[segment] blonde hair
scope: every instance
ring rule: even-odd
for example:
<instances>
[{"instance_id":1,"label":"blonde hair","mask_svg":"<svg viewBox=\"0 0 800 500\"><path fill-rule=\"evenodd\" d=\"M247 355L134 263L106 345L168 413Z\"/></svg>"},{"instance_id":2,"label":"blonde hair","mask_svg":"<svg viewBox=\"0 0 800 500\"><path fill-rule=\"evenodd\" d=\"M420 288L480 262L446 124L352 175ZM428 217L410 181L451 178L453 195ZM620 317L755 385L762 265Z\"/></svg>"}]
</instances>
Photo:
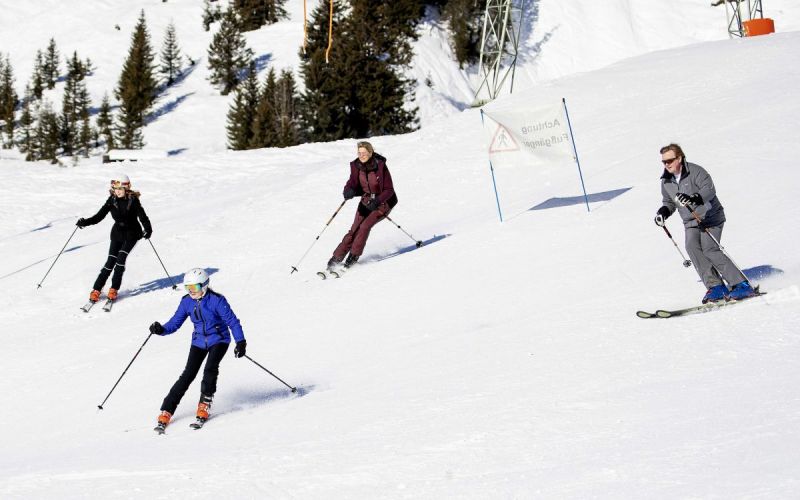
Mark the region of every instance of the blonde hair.
<instances>
[{"instance_id":1,"label":"blonde hair","mask_svg":"<svg viewBox=\"0 0 800 500\"><path fill-rule=\"evenodd\" d=\"M374 149L370 142L364 141L359 141L357 144L357 148L365 148L370 154L370 155L374 154Z\"/></svg>"},{"instance_id":2,"label":"blonde hair","mask_svg":"<svg viewBox=\"0 0 800 500\"><path fill-rule=\"evenodd\" d=\"M125 189L126 193L126 197L131 196L137 198L138 198L142 195L139 191L135 191L127 188ZM116 196L114 192L114 189L109 189L109 192L111 196Z\"/></svg>"}]
</instances>

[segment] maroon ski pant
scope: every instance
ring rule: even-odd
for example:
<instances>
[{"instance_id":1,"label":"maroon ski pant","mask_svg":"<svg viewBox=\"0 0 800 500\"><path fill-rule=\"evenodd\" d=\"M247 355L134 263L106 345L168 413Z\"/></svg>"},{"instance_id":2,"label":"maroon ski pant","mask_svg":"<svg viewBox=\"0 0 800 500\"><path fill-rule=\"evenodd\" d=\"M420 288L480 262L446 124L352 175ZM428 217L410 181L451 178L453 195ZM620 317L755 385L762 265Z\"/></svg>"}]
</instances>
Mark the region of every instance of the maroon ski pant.
<instances>
[{"instance_id":1,"label":"maroon ski pant","mask_svg":"<svg viewBox=\"0 0 800 500\"><path fill-rule=\"evenodd\" d=\"M348 252L353 256L360 257L364 249L372 227L386 217L391 210L384 204L366 216L362 215L360 210L357 211L351 228L337 247L333 254L333 258L339 262L343 261Z\"/></svg>"}]
</instances>

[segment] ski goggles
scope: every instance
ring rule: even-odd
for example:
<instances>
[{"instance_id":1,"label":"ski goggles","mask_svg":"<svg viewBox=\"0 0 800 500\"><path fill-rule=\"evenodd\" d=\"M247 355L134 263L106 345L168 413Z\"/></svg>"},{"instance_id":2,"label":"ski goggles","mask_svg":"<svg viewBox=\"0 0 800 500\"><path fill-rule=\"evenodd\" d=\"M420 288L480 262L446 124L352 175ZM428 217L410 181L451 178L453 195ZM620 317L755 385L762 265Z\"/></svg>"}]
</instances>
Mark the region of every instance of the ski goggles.
<instances>
[{"instance_id":1,"label":"ski goggles","mask_svg":"<svg viewBox=\"0 0 800 500\"><path fill-rule=\"evenodd\" d=\"M202 283L186 284L184 286L186 290L193 293L197 293L201 292L203 288L207 283L206 281L206 283Z\"/></svg>"},{"instance_id":2,"label":"ski goggles","mask_svg":"<svg viewBox=\"0 0 800 500\"><path fill-rule=\"evenodd\" d=\"M124 182L116 180L111 180L111 188L114 189L129 189L130 187L130 182Z\"/></svg>"}]
</instances>

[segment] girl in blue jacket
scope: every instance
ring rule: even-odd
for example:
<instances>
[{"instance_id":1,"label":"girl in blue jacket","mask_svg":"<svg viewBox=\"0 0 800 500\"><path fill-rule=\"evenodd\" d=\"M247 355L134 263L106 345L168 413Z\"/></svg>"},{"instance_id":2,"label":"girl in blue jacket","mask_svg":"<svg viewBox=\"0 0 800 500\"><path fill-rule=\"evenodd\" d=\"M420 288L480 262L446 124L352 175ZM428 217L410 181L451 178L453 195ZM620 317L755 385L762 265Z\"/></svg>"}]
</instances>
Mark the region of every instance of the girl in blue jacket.
<instances>
[{"instance_id":1,"label":"girl in blue jacket","mask_svg":"<svg viewBox=\"0 0 800 500\"><path fill-rule=\"evenodd\" d=\"M196 415L201 424L208 418L212 400L216 389L220 363L228 349L231 339L231 331L236 342L234 353L237 359L246 355L246 342L239 320L232 310L225 297L209 288L210 279L206 271L200 268L194 268L186 272L183 283L188 293L183 297L173 317L163 325L155 321L150 327L150 333L158 335L167 335L176 332L189 316L194 326L191 346L186 366L181 374L163 401L158 419L158 427L163 430L169 423L179 403L198 373L204 359L206 360L201 387L201 394Z\"/></svg>"}]
</instances>

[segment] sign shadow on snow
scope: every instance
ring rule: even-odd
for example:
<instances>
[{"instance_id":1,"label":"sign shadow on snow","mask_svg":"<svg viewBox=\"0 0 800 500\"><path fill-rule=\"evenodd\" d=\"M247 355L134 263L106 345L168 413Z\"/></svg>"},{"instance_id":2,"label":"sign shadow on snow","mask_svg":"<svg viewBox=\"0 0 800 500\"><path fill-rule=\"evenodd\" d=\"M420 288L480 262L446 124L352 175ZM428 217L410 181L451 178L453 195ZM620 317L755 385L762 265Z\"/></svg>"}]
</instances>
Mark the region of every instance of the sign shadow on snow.
<instances>
[{"instance_id":1,"label":"sign shadow on snow","mask_svg":"<svg viewBox=\"0 0 800 500\"><path fill-rule=\"evenodd\" d=\"M551 198L529 209L529 211L542 210L581 204L585 204L585 198L582 196L575 196L571 197L557 197ZM597 193L588 194L588 202L593 202L608 201L626 192L633 188L630 187Z\"/></svg>"},{"instance_id":2,"label":"sign shadow on snow","mask_svg":"<svg viewBox=\"0 0 800 500\"><path fill-rule=\"evenodd\" d=\"M45 225L31 229L27 231L22 232L0 238L0 242L16 237L45 230L53 227L55 223L57 223L66 220L74 220L75 216L71 216L58 219L56 219L46 223Z\"/></svg>"},{"instance_id":3,"label":"sign shadow on snow","mask_svg":"<svg viewBox=\"0 0 800 500\"><path fill-rule=\"evenodd\" d=\"M49 261L57 256L57 254L50 256L32 263L19 269L6 274L2 276L0 276L0 280L9 277L32 267L45 261ZM83 245L79 245L69 248L62 253L68 253L81 248L96 244L97 243L90 243Z\"/></svg>"},{"instance_id":4,"label":"sign shadow on snow","mask_svg":"<svg viewBox=\"0 0 800 500\"><path fill-rule=\"evenodd\" d=\"M124 297L130 297L166 288L172 288L173 283L179 285L183 282L185 272L178 275L161 278L141 284L136 288L124 293L119 294ZM210 267L205 269L209 276L214 274L220 270L217 268Z\"/></svg>"},{"instance_id":5,"label":"sign shadow on snow","mask_svg":"<svg viewBox=\"0 0 800 500\"><path fill-rule=\"evenodd\" d=\"M417 247L416 244L407 246L386 255L380 255L368 258L363 261L364 263L371 262L377 262L401 255L426 246L441 240L452 235L450 234L446 234L442 235L435 235L427 240L423 241L421 247Z\"/></svg>"}]
</instances>

